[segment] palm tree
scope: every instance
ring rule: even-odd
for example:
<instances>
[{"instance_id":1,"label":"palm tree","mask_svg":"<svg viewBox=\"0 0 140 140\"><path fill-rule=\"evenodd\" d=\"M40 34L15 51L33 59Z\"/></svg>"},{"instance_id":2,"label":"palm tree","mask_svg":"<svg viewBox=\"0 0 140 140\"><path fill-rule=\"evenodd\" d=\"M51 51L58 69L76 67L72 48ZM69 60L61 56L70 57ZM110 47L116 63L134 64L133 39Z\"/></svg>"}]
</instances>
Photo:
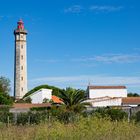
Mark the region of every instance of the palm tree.
<instances>
[{"instance_id":1,"label":"palm tree","mask_svg":"<svg viewBox=\"0 0 140 140\"><path fill-rule=\"evenodd\" d=\"M74 113L79 113L83 111L85 108L86 110L86 105L91 105L88 103L82 102L86 100L85 93L85 91L81 90L78 89L78 90L72 88L68 88L63 92L61 93L60 98L61 98L63 102L65 107L66 107L66 110L76 112Z\"/></svg>"}]
</instances>

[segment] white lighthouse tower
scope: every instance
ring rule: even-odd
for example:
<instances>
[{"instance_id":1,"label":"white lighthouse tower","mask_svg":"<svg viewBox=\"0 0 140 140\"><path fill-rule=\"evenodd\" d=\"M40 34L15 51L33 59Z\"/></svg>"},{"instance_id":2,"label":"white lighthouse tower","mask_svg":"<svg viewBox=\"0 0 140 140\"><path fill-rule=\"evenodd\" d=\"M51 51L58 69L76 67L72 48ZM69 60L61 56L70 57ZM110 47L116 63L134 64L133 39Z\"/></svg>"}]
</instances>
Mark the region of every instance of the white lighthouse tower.
<instances>
[{"instance_id":1,"label":"white lighthouse tower","mask_svg":"<svg viewBox=\"0 0 140 140\"><path fill-rule=\"evenodd\" d=\"M15 40L15 58L14 79L14 95L15 99L21 99L27 92L27 62L26 45L27 45L26 40L27 32L24 28L24 24L22 20L19 20L17 24L18 24L16 29L14 30Z\"/></svg>"}]
</instances>

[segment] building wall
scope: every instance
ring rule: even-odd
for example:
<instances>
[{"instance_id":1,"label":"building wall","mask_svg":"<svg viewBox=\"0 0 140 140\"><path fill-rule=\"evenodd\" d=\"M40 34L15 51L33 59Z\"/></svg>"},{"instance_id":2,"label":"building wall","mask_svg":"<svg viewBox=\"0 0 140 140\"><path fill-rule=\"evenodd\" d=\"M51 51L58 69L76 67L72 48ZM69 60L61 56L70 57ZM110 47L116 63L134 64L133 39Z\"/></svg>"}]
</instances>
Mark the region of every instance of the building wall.
<instances>
[{"instance_id":1,"label":"building wall","mask_svg":"<svg viewBox=\"0 0 140 140\"><path fill-rule=\"evenodd\" d=\"M95 102L91 102L93 107L101 107L114 106L121 106L122 100L123 99L119 98L117 99L111 99L104 101Z\"/></svg>"},{"instance_id":2,"label":"building wall","mask_svg":"<svg viewBox=\"0 0 140 140\"><path fill-rule=\"evenodd\" d=\"M110 97L127 97L127 89L89 89L89 97L90 99L94 98L98 98L107 96Z\"/></svg>"},{"instance_id":3,"label":"building wall","mask_svg":"<svg viewBox=\"0 0 140 140\"><path fill-rule=\"evenodd\" d=\"M50 89L42 89L32 94L30 97L32 99L32 103L36 104L43 103L43 101L45 98L51 100L52 98L52 90Z\"/></svg>"}]
</instances>

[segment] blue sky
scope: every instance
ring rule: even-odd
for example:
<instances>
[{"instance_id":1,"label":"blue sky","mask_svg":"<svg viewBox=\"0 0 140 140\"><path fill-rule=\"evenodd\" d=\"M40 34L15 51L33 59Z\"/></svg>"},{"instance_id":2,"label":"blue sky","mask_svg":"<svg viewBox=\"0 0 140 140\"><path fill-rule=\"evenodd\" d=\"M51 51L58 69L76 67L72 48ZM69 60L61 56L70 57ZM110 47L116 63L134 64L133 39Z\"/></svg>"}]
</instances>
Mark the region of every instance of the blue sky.
<instances>
[{"instance_id":1,"label":"blue sky","mask_svg":"<svg viewBox=\"0 0 140 140\"><path fill-rule=\"evenodd\" d=\"M49 84L64 88L69 86L86 89L89 82L96 85L126 85L130 91L140 93L140 7L140 0L58 0L26 0L22 1L16 0L1 0L0 3L0 75L10 78L13 87L14 51L14 39L13 30L16 28L18 19L22 18L28 31L28 85L29 89L41 84Z\"/></svg>"}]
</instances>

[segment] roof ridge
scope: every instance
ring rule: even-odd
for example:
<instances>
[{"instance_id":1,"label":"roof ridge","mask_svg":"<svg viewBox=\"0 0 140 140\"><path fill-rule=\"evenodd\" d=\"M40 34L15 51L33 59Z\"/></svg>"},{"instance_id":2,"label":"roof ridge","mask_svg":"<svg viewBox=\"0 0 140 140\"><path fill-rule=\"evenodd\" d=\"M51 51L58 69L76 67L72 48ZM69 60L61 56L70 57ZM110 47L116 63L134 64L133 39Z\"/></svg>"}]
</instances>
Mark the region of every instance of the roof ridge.
<instances>
[{"instance_id":1,"label":"roof ridge","mask_svg":"<svg viewBox=\"0 0 140 140\"><path fill-rule=\"evenodd\" d=\"M90 89L126 89L126 86L119 85L117 86L110 85L108 86L103 86L105 85L101 86L96 85L94 86L95 85L91 85L87 87Z\"/></svg>"}]
</instances>

